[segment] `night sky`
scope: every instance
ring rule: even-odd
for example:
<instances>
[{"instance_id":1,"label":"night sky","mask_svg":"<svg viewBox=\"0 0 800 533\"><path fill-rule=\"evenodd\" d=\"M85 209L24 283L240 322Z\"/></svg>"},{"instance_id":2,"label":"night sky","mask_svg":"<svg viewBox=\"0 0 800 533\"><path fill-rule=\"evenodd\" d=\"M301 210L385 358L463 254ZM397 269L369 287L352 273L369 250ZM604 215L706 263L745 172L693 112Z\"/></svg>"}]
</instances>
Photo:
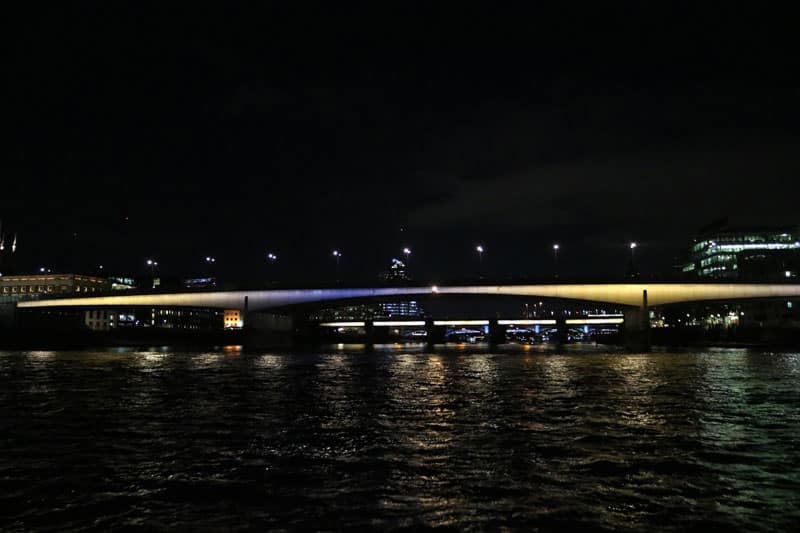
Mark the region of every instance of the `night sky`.
<instances>
[{"instance_id":1,"label":"night sky","mask_svg":"<svg viewBox=\"0 0 800 533\"><path fill-rule=\"evenodd\" d=\"M553 274L552 243L559 242L562 279L622 279L633 239L643 279L668 277L695 230L724 215L741 225L797 224L800 110L793 17L757 4L723 4L699 12L693 3L626 4L590 11L579 3L559 2L559 10L513 11L455 5L433 8L408 2L378 10L335 3L323 8L306 5L233 9L226 2L209 9L195 4L125 8L88 4L5 13L2 186L0 210L6 241L18 232L17 270L95 271L101 263L109 273L144 275L146 258L156 257L165 276L204 273L203 256L214 255L219 277L251 284L267 278L297 283L330 280L334 269L333 248L341 249L344 278L373 280L406 245L412 248L411 270L416 279L437 280L477 276L476 244L484 244L483 271L488 277L546 279ZM265 254L278 253L278 264L267 265Z\"/></svg>"}]
</instances>

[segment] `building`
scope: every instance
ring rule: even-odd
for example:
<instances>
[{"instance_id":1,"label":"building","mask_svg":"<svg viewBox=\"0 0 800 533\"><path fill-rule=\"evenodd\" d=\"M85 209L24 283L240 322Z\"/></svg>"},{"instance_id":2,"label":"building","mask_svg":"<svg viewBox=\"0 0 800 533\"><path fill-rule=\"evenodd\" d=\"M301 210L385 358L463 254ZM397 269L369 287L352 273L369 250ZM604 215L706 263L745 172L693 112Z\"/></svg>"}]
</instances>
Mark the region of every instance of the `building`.
<instances>
[{"instance_id":1,"label":"building","mask_svg":"<svg viewBox=\"0 0 800 533\"><path fill-rule=\"evenodd\" d=\"M779 281L797 278L800 273L800 227L786 228L737 228L728 226L726 219L700 231L694 241L688 253L688 260L680 266L683 273L688 279L759 281Z\"/></svg>"},{"instance_id":2,"label":"building","mask_svg":"<svg viewBox=\"0 0 800 533\"><path fill-rule=\"evenodd\" d=\"M241 329L243 326L242 312L237 309L226 309L223 314L224 328L227 329Z\"/></svg>"},{"instance_id":3,"label":"building","mask_svg":"<svg viewBox=\"0 0 800 533\"><path fill-rule=\"evenodd\" d=\"M212 289L217 287L217 282L215 277L202 277L198 278L189 278L181 280L181 284L183 288L192 289Z\"/></svg>"},{"instance_id":4,"label":"building","mask_svg":"<svg viewBox=\"0 0 800 533\"><path fill-rule=\"evenodd\" d=\"M55 294L61 295L77 293L86 294L109 291L113 283L107 279L98 277L73 274L33 274L30 275L0 276L0 296L3 301L14 301L24 299L34 299L44 295Z\"/></svg>"},{"instance_id":5,"label":"building","mask_svg":"<svg viewBox=\"0 0 800 533\"><path fill-rule=\"evenodd\" d=\"M387 271L381 273L380 278L389 281L405 281L409 280L407 268L404 262L396 258L393 258Z\"/></svg>"},{"instance_id":6,"label":"building","mask_svg":"<svg viewBox=\"0 0 800 533\"><path fill-rule=\"evenodd\" d=\"M358 304L319 309L309 314L309 319L313 321L371 320L378 319L406 319L419 318L425 316L425 312L422 306L415 300Z\"/></svg>"}]
</instances>

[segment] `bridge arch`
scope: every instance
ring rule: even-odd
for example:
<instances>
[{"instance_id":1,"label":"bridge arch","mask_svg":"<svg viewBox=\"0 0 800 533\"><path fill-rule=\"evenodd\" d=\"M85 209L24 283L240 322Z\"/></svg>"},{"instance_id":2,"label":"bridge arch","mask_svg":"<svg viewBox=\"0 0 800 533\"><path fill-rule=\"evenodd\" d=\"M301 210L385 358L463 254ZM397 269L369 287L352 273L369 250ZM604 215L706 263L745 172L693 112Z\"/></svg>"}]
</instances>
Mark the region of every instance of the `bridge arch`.
<instances>
[{"instance_id":1,"label":"bridge arch","mask_svg":"<svg viewBox=\"0 0 800 533\"><path fill-rule=\"evenodd\" d=\"M800 296L800 284L681 283L619 283L615 284L553 284L402 287L253 290L108 295L81 297L57 297L30 301L18 302L18 308L75 307L201 307L225 309L247 309L253 311L267 311L309 304L343 303L385 299L441 295L513 296L558 299L620 305L634 308L643 306L643 293L647 290L647 305L656 306L688 302L796 297Z\"/></svg>"}]
</instances>

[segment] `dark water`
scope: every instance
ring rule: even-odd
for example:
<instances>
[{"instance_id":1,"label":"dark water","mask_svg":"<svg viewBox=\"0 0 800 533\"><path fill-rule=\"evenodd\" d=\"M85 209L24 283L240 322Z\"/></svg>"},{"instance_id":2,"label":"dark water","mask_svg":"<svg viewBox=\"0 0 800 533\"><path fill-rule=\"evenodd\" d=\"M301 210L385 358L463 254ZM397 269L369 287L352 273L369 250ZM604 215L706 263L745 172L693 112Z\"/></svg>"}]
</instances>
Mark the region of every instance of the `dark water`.
<instances>
[{"instance_id":1,"label":"dark water","mask_svg":"<svg viewBox=\"0 0 800 533\"><path fill-rule=\"evenodd\" d=\"M203 352L145 351L0 352L0 530L7 531L52 530L169 529L190 530L405 529L430 528L487 530L719 530L760 531L793 530L800 522L800 354L726 350L638 355L582 350L560 354L535 351L429 353L388 346L371 353L337 350L312 354L247 353L233 349Z\"/></svg>"}]
</instances>

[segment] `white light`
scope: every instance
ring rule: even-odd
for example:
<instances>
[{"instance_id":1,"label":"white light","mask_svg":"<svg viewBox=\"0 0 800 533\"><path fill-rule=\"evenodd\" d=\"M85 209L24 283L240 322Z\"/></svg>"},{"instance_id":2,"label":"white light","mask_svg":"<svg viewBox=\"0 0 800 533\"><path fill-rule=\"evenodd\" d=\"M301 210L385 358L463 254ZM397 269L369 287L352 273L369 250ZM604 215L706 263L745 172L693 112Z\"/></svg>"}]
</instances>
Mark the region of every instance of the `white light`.
<instances>
[{"instance_id":1,"label":"white light","mask_svg":"<svg viewBox=\"0 0 800 533\"><path fill-rule=\"evenodd\" d=\"M149 265L153 265L153 261L149 259L145 262Z\"/></svg>"},{"instance_id":2,"label":"white light","mask_svg":"<svg viewBox=\"0 0 800 533\"><path fill-rule=\"evenodd\" d=\"M439 321L434 321L434 325L439 326L459 326L474 325L478 326L483 325L489 325L489 320L441 320Z\"/></svg>"},{"instance_id":3,"label":"white light","mask_svg":"<svg viewBox=\"0 0 800 533\"><path fill-rule=\"evenodd\" d=\"M624 323L624 318L610 318L608 319L567 319L565 324L620 324Z\"/></svg>"},{"instance_id":4,"label":"white light","mask_svg":"<svg viewBox=\"0 0 800 533\"><path fill-rule=\"evenodd\" d=\"M498 321L498 325L551 325L556 324L556 320L552 319L530 319L506 320L502 319Z\"/></svg>"},{"instance_id":5,"label":"white light","mask_svg":"<svg viewBox=\"0 0 800 533\"><path fill-rule=\"evenodd\" d=\"M387 326L391 327L396 326L425 326L425 321L374 321L373 324L375 326Z\"/></svg>"},{"instance_id":6,"label":"white light","mask_svg":"<svg viewBox=\"0 0 800 533\"><path fill-rule=\"evenodd\" d=\"M637 243L635 242L631 242L630 244L630 248L633 249L635 249L637 247Z\"/></svg>"},{"instance_id":7,"label":"white light","mask_svg":"<svg viewBox=\"0 0 800 533\"><path fill-rule=\"evenodd\" d=\"M559 244L554 244L553 247L554 250L559 250L560 247Z\"/></svg>"},{"instance_id":8,"label":"white light","mask_svg":"<svg viewBox=\"0 0 800 533\"><path fill-rule=\"evenodd\" d=\"M403 249L403 253L407 255L409 255L411 254L411 250L407 247Z\"/></svg>"},{"instance_id":9,"label":"white light","mask_svg":"<svg viewBox=\"0 0 800 533\"><path fill-rule=\"evenodd\" d=\"M338 257L342 255L338 250L334 250L332 254L334 257Z\"/></svg>"},{"instance_id":10,"label":"white light","mask_svg":"<svg viewBox=\"0 0 800 533\"><path fill-rule=\"evenodd\" d=\"M476 248L476 249L479 253L483 253L484 252L484 248L480 245L479 244Z\"/></svg>"},{"instance_id":11,"label":"white light","mask_svg":"<svg viewBox=\"0 0 800 533\"><path fill-rule=\"evenodd\" d=\"M431 287L431 291L434 293L438 293L439 289L438 290L438 286L435 285Z\"/></svg>"},{"instance_id":12,"label":"white light","mask_svg":"<svg viewBox=\"0 0 800 533\"><path fill-rule=\"evenodd\" d=\"M792 271L785 271L785 277L790 278L792 273L790 272Z\"/></svg>"},{"instance_id":13,"label":"white light","mask_svg":"<svg viewBox=\"0 0 800 533\"><path fill-rule=\"evenodd\" d=\"M39 272L45 272L45 268L43 267L42 266L39 270L41 271Z\"/></svg>"},{"instance_id":14,"label":"white light","mask_svg":"<svg viewBox=\"0 0 800 533\"><path fill-rule=\"evenodd\" d=\"M344 321L342 322L326 322L320 323L321 327L365 327L365 321Z\"/></svg>"}]
</instances>

